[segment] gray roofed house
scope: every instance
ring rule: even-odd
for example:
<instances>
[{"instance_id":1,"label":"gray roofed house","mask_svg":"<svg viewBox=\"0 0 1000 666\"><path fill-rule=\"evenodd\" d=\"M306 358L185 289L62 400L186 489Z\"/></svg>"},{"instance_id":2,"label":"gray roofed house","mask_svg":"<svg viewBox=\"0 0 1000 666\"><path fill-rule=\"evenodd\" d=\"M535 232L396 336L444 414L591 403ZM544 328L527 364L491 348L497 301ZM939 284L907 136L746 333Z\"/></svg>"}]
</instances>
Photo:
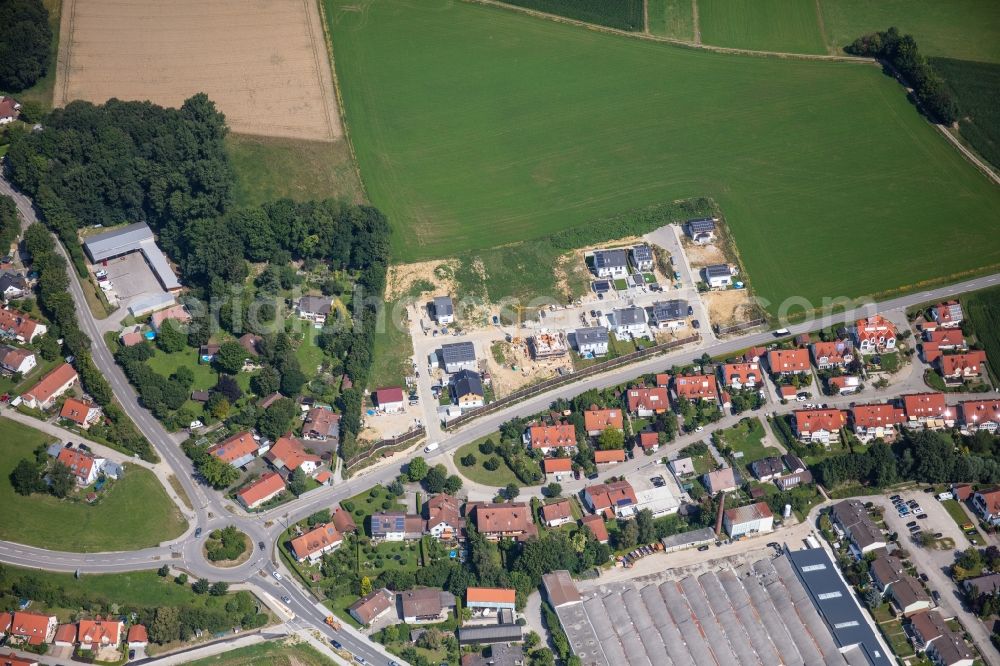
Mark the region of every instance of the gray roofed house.
<instances>
[{"instance_id":1,"label":"gray roofed house","mask_svg":"<svg viewBox=\"0 0 1000 666\"><path fill-rule=\"evenodd\" d=\"M756 478L762 481L768 481L781 474L784 470L784 466L780 458L772 456L755 461L751 465L751 470Z\"/></svg>"},{"instance_id":2,"label":"gray roofed house","mask_svg":"<svg viewBox=\"0 0 1000 666\"><path fill-rule=\"evenodd\" d=\"M941 666L971 666L974 662L975 656L969 648L962 634L950 631L931 642L927 649L927 653L935 663Z\"/></svg>"},{"instance_id":3,"label":"gray roofed house","mask_svg":"<svg viewBox=\"0 0 1000 666\"><path fill-rule=\"evenodd\" d=\"M593 259L595 272L598 277L624 277L627 273L627 255L625 250L621 249L614 250L599 250L594 253Z\"/></svg>"},{"instance_id":4,"label":"gray roofed house","mask_svg":"<svg viewBox=\"0 0 1000 666\"><path fill-rule=\"evenodd\" d=\"M702 269L706 281L710 287L717 287L730 285L732 281L732 271L729 265L724 264L708 265Z\"/></svg>"},{"instance_id":5,"label":"gray roofed house","mask_svg":"<svg viewBox=\"0 0 1000 666\"><path fill-rule=\"evenodd\" d=\"M0 274L0 296L5 300L20 298L28 291L29 287L27 281L23 276L13 272L5 271Z\"/></svg>"},{"instance_id":6,"label":"gray roofed house","mask_svg":"<svg viewBox=\"0 0 1000 666\"><path fill-rule=\"evenodd\" d=\"M861 554L867 553L880 547L885 547L886 541L880 530L869 517L866 509L862 503L855 499L841 501L831 508L831 518L836 526L845 533L851 542L851 546Z\"/></svg>"},{"instance_id":7,"label":"gray roofed house","mask_svg":"<svg viewBox=\"0 0 1000 666\"><path fill-rule=\"evenodd\" d=\"M654 257L652 249L648 244L635 245L631 250L631 255L632 261L636 268L641 271L647 271L653 269Z\"/></svg>"},{"instance_id":8,"label":"gray roofed house","mask_svg":"<svg viewBox=\"0 0 1000 666\"><path fill-rule=\"evenodd\" d=\"M464 369L452 375L450 387L451 393L456 403L463 409L468 409L483 406L485 397L481 376L475 371Z\"/></svg>"},{"instance_id":9,"label":"gray roofed house","mask_svg":"<svg viewBox=\"0 0 1000 666\"><path fill-rule=\"evenodd\" d=\"M782 459L786 467L792 472L801 472L807 469L807 467L802 460L793 454L783 454Z\"/></svg>"},{"instance_id":10,"label":"gray roofed house","mask_svg":"<svg viewBox=\"0 0 1000 666\"><path fill-rule=\"evenodd\" d=\"M446 324L454 321L454 307L453 302L450 296L436 296L433 300L434 318L440 324Z\"/></svg>"},{"instance_id":11,"label":"gray roofed house","mask_svg":"<svg viewBox=\"0 0 1000 666\"><path fill-rule=\"evenodd\" d=\"M450 374L457 372L464 369L474 370L476 366L476 357L473 342L468 342L451 343L442 345L440 352L441 359L446 372Z\"/></svg>"},{"instance_id":12,"label":"gray roofed house","mask_svg":"<svg viewBox=\"0 0 1000 666\"><path fill-rule=\"evenodd\" d=\"M652 321L659 327L673 327L684 324L684 319L687 314L688 302L678 299L671 300L654 302L652 306Z\"/></svg>"},{"instance_id":13,"label":"gray roofed house","mask_svg":"<svg viewBox=\"0 0 1000 666\"><path fill-rule=\"evenodd\" d=\"M614 310L611 317L616 335L641 335L646 329L646 314L644 308L634 306L627 308Z\"/></svg>"},{"instance_id":14,"label":"gray roofed house","mask_svg":"<svg viewBox=\"0 0 1000 666\"><path fill-rule=\"evenodd\" d=\"M900 579L900 577L906 572L900 559L891 555L880 557L873 561L870 567L869 572L873 582L880 591L884 594L887 588Z\"/></svg>"},{"instance_id":15,"label":"gray roofed house","mask_svg":"<svg viewBox=\"0 0 1000 666\"><path fill-rule=\"evenodd\" d=\"M609 337L608 329L602 326L596 327L581 328L574 331L575 346L581 355L600 356L606 355L608 351Z\"/></svg>"},{"instance_id":16,"label":"gray roofed house","mask_svg":"<svg viewBox=\"0 0 1000 666\"><path fill-rule=\"evenodd\" d=\"M298 306L300 317L311 319L318 322L325 321L326 316L329 315L332 309L331 301L330 297L308 296L304 296L299 299Z\"/></svg>"},{"instance_id":17,"label":"gray roofed house","mask_svg":"<svg viewBox=\"0 0 1000 666\"><path fill-rule=\"evenodd\" d=\"M716 226L716 221L712 218L700 218L687 221L684 225L684 232L693 240L703 244L711 241L714 237Z\"/></svg>"},{"instance_id":18,"label":"gray roofed house","mask_svg":"<svg viewBox=\"0 0 1000 666\"><path fill-rule=\"evenodd\" d=\"M522 628L516 624L494 624L494 625L462 627L458 629L458 640L460 645L504 643L519 642L523 640Z\"/></svg>"},{"instance_id":19,"label":"gray roofed house","mask_svg":"<svg viewBox=\"0 0 1000 666\"><path fill-rule=\"evenodd\" d=\"M913 577L904 573L889 588L888 592L905 617L921 610L931 609L931 599L919 581Z\"/></svg>"},{"instance_id":20,"label":"gray roofed house","mask_svg":"<svg viewBox=\"0 0 1000 666\"><path fill-rule=\"evenodd\" d=\"M404 622L411 623L421 621L436 621L442 619L446 616L447 610L456 606L454 594L434 588L419 588L398 593L401 601Z\"/></svg>"},{"instance_id":21,"label":"gray roofed house","mask_svg":"<svg viewBox=\"0 0 1000 666\"><path fill-rule=\"evenodd\" d=\"M875 633L838 570L836 564L823 548L787 550L787 556L817 610L825 621L841 651L844 652L852 646L859 646L867 657L869 662L875 666L889 665L895 663L889 650Z\"/></svg>"},{"instance_id":22,"label":"gray roofed house","mask_svg":"<svg viewBox=\"0 0 1000 666\"><path fill-rule=\"evenodd\" d=\"M981 576L964 580L962 584L966 591L970 592L975 588L979 593L989 595L996 594L1000 589L1000 574L988 574Z\"/></svg>"},{"instance_id":23,"label":"gray roofed house","mask_svg":"<svg viewBox=\"0 0 1000 666\"><path fill-rule=\"evenodd\" d=\"M165 256L156 244L154 234L147 224L140 222L114 229L88 238L84 243L84 248L93 263L97 263L137 251L141 252L165 291L174 291L182 288Z\"/></svg>"}]
</instances>

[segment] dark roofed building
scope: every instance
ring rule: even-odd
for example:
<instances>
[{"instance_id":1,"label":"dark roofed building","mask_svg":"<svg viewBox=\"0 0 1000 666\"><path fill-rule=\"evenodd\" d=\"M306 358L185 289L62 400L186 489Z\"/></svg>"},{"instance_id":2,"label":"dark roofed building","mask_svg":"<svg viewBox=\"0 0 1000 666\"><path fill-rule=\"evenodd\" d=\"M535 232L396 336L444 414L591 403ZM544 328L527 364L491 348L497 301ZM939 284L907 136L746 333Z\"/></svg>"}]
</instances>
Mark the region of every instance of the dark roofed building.
<instances>
[{"instance_id":1,"label":"dark roofed building","mask_svg":"<svg viewBox=\"0 0 1000 666\"><path fill-rule=\"evenodd\" d=\"M420 539L423 535L426 521L419 515L400 512L379 512L371 516L371 534L373 540L395 541L412 540Z\"/></svg>"},{"instance_id":2,"label":"dark roofed building","mask_svg":"<svg viewBox=\"0 0 1000 666\"><path fill-rule=\"evenodd\" d=\"M975 656L968 646L963 635L949 631L934 640L927 648L926 653L937 666L971 666L975 661Z\"/></svg>"},{"instance_id":3,"label":"dark roofed building","mask_svg":"<svg viewBox=\"0 0 1000 666\"><path fill-rule=\"evenodd\" d=\"M677 299L655 302L652 306L652 320L656 326L662 328L683 325L685 316L687 315L688 303L685 301Z\"/></svg>"},{"instance_id":4,"label":"dark roofed building","mask_svg":"<svg viewBox=\"0 0 1000 666\"><path fill-rule=\"evenodd\" d=\"M450 296L438 296L433 298L433 307L435 320L440 324L446 324L454 321L454 307L453 302Z\"/></svg>"},{"instance_id":5,"label":"dark roofed building","mask_svg":"<svg viewBox=\"0 0 1000 666\"><path fill-rule=\"evenodd\" d=\"M654 263L654 257L652 249L648 244L635 245L631 250L631 255L632 261L636 268L641 271L647 271L652 270Z\"/></svg>"},{"instance_id":6,"label":"dark roofed building","mask_svg":"<svg viewBox=\"0 0 1000 666\"><path fill-rule=\"evenodd\" d=\"M403 619L406 623L439 621L446 618L448 609L454 609L456 604L454 597L451 593L434 588L421 588L402 592L399 595L401 600Z\"/></svg>"},{"instance_id":7,"label":"dark roofed building","mask_svg":"<svg viewBox=\"0 0 1000 666\"><path fill-rule=\"evenodd\" d=\"M599 250L595 252L593 256L594 270L598 277L624 277L627 273L627 255L625 250L621 249L613 250Z\"/></svg>"},{"instance_id":8,"label":"dark roofed building","mask_svg":"<svg viewBox=\"0 0 1000 666\"><path fill-rule=\"evenodd\" d=\"M481 377L478 373L471 370L463 369L452 376L450 386L451 393L457 405L463 409L468 409L482 406L484 402L484 391Z\"/></svg>"},{"instance_id":9,"label":"dark roofed building","mask_svg":"<svg viewBox=\"0 0 1000 666\"><path fill-rule=\"evenodd\" d=\"M456 343L443 344L441 348L441 358L445 371L450 374L455 373L463 369L470 370L476 370L476 357L473 343L468 341Z\"/></svg>"},{"instance_id":10,"label":"dark roofed building","mask_svg":"<svg viewBox=\"0 0 1000 666\"><path fill-rule=\"evenodd\" d=\"M826 623L842 653L857 645L873 666L889 666L895 663L891 653L887 652L839 572L836 564L823 548L788 550L786 555L817 610Z\"/></svg>"},{"instance_id":11,"label":"dark roofed building","mask_svg":"<svg viewBox=\"0 0 1000 666\"><path fill-rule=\"evenodd\" d=\"M504 643L519 642L523 641L522 628L516 624L494 624L494 625L462 627L458 629L458 640L461 645Z\"/></svg>"},{"instance_id":12,"label":"dark roofed building","mask_svg":"<svg viewBox=\"0 0 1000 666\"><path fill-rule=\"evenodd\" d=\"M751 465L751 470L755 477L762 481L768 481L780 475L784 470L784 466L780 458L772 456L755 461Z\"/></svg>"}]
</instances>

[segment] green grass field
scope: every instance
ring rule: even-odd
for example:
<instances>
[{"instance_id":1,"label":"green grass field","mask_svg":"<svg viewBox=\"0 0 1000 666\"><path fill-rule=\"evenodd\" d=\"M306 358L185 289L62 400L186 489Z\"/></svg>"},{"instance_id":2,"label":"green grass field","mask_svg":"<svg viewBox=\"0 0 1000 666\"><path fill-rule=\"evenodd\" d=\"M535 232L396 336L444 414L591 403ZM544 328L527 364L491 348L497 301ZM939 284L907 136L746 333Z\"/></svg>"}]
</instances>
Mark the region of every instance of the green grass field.
<instances>
[{"instance_id":1,"label":"green grass field","mask_svg":"<svg viewBox=\"0 0 1000 666\"><path fill-rule=\"evenodd\" d=\"M826 54L827 50L819 25L815 0L698 0L699 20L702 43L712 45L756 50L813 54Z\"/></svg>"},{"instance_id":2,"label":"green grass field","mask_svg":"<svg viewBox=\"0 0 1000 666\"><path fill-rule=\"evenodd\" d=\"M0 504L6 509L0 519L0 539L56 550L76 552L95 552L141 549L178 537L186 527L183 518L153 473L135 465L126 465L125 476L113 485L96 505L60 500L48 494L35 494L26 497L14 493L8 476L21 459L33 457L35 447L52 439L42 433L7 419L0 418Z\"/></svg>"},{"instance_id":3,"label":"green grass field","mask_svg":"<svg viewBox=\"0 0 1000 666\"><path fill-rule=\"evenodd\" d=\"M535 238L644 205L703 195L714 197L726 215L754 289L776 309L781 300L794 294L818 304L824 296L853 296L900 289L1000 264L1000 245L994 232L1000 192L961 158L910 105L898 85L873 66L850 63L810 62L717 54L600 33L495 8L437 0L373 2L360 14L351 0L326 0L348 123L370 199L387 214L394 227L393 250L396 262L452 256L471 250ZM940 243L940 220L963 219L963 244ZM856 244L847 239L866 233L876 223L885 242ZM851 270L802 270L809 266L851 266Z\"/></svg>"},{"instance_id":4,"label":"green grass field","mask_svg":"<svg viewBox=\"0 0 1000 666\"><path fill-rule=\"evenodd\" d=\"M267 642L227 651L222 654L190 662L188 666L332 666L335 662L324 656L307 643L298 643L288 640Z\"/></svg>"},{"instance_id":5,"label":"green grass field","mask_svg":"<svg viewBox=\"0 0 1000 666\"><path fill-rule=\"evenodd\" d=\"M236 204L240 206L252 206L285 197L300 201L313 199L342 198L359 204L364 198L346 139L333 142L318 142L229 134L226 138L226 150L237 176L234 192Z\"/></svg>"},{"instance_id":6,"label":"green grass field","mask_svg":"<svg viewBox=\"0 0 1000 666\"><path fill-rule=\"evenodd\" d=\"M692 0L647 0L648 30L651 34L687 41L693 41L694 35Z\"/></svg>"},{"instance_id":7,"label":"green grass field","mask_svg":"<svg viewBox=\"0 0 1000 666\"><path fill-rule=\"evenodd\" d=\"M962 137L981 155L995 166L1000 164L1000 64L965 61L946 58L933 58L930 63L944 79L953 93L960 110L959 126Z\"/></svg>"},{"instance_id":8,"label":"green grass field","mask_svg":"<svg viewBox=\"0 0 1000 666\"><path fill-rule=\"evenodd\" d=\"M1000 5L994 0L951 0L944 2L937 0L820 0L826 33L831 46L839 50L863 34L896 26L904 33L911 33L917 41L922 54L988 62L1000 62Z\"/></svg>"},{"instance_id":9,"label":"green grass field","mask_svg":"<svg viewBox=\"0 0 1000 666\"><path fill-rule=\"evenodd\" d=\"M581 21L628 31L641 31L643 27L643 0L499 0L506 4L566 17Z\"/></svg>"},{"instance_id":10,"label":"green grass field","mask_svg":"<svg viewBox=\"0 0 1000 666\"><path fill-rule=\"evenodd\" d=\"M976 292L966 297L962 301L963 310L978 341L987 355L988 360L987 367L993 382L1000 382L1000 287Z\"/></svg>"}]
</instances>

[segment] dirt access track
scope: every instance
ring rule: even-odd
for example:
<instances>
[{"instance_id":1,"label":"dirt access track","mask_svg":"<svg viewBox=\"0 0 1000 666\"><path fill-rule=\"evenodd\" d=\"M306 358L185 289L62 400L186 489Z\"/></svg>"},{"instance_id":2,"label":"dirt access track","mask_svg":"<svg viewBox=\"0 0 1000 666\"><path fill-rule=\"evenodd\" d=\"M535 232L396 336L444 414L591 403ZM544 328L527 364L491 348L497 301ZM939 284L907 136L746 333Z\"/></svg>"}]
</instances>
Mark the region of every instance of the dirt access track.
<instances>
[{"instance_id":1,"label":"dirt access track","mask_svg":"<svg viewBox=\"0 0 1000 666\"><path fill-rule=\"evenodd\" d=\"M328 56L318 6L313 0L172 0L163 3L151 0L66 0L63 4L54 106L78 99L101 103L113 97L124 100L149 100L163 106L177 107L194 93L205 92L226 116L230 128L237 133L301 139L332 141L342 135Z\"/></svg>"}]
</instances>

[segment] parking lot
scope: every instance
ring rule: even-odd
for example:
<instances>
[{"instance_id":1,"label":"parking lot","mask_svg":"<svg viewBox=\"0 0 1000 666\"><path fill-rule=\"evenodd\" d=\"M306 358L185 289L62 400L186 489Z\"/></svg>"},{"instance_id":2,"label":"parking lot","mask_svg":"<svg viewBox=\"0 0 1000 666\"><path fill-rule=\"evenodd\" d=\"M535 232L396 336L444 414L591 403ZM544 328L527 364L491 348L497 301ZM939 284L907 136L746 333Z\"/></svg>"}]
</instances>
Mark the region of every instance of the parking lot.
<instances>
[{"instance_id":1,"label":"parking lot","mask_svg":"<svg viewBox=\"0 0 1000 666\"><path fill-rule=\"evenodd\" d=\"M147 296L161 293L163 290L159 282L140 252L133 252L123 256L108 260L106 266L102 265L95 266L95 271L103 269L107 272L107 276L121 305L127 307L133 299L142 296Z\"/></svg>"},{"instance_id":2,"label":"parking lot","mask_svg":"<svg viewBox=\"0 0 1000 666\"><path fill-rule=\"evenodd\" d=\"M901 517L888 498L879 502L885 509L884 517L888 530L898 532L900 545L908 551L909 557L919 572L926 575L928 589L938 593L939 610L945 617L957 617L980 649L991 647L988 630L978 618L964 608L962 595L950 577L949 570L957 552L969 547L971 543L934 494L915 490L899 493L904 502L915 500L927 517L921 519L915 518L912 511ZM915 538L910 536L910 530L906 525L915 520L921 529L941 534L942 538L954 540L954 549L922 547Z\"/></svg>"}]
</instances>

